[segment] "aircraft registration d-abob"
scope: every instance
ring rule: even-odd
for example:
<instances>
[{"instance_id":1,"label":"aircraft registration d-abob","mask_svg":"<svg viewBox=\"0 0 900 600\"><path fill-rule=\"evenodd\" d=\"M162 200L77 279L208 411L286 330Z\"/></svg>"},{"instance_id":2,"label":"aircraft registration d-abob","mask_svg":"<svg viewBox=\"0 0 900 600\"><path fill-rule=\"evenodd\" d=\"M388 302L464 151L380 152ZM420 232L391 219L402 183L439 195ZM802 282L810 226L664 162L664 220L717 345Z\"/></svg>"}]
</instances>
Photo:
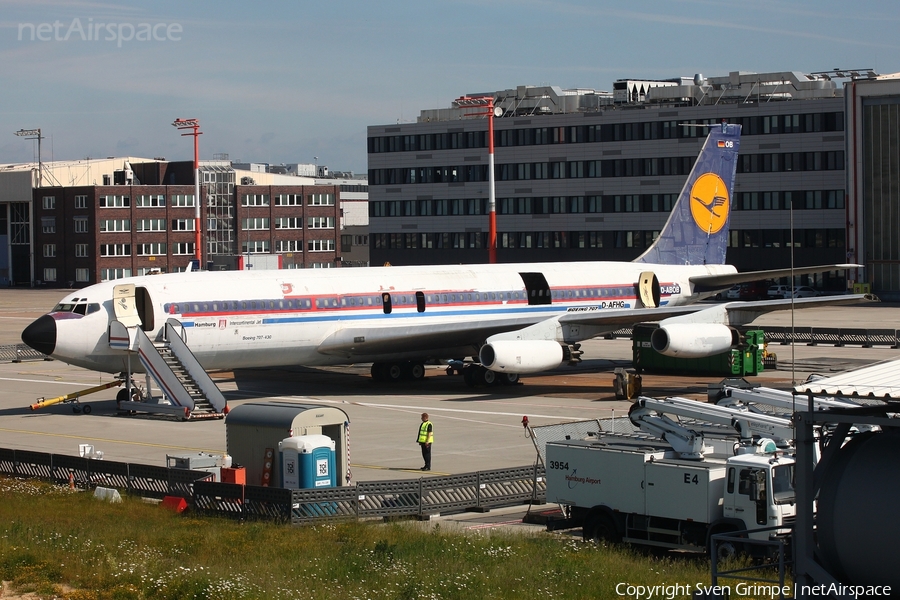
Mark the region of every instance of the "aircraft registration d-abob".
<instances>
[{"instance_id":1,"label":"aircraft registration d-abob","mask_svg":"<svg viewBox=\"0 0 900 600\"><path fill-rule=\"evenodd\" d=\"M830 265L740 273L725 263L729 219L741 126L725 124L713 127L662 232L648 250L633 262L600 262L448 265L335 269L171 273L104 282L70 293L48 314L37 319L21 333L27 345L58 360L89 369L114 373L141 370L141 364L130 364L131 353L115 343L123 328L116 323L123 307L130 306L129 326L141 328L151 339L162 339L167 321L176 325L204 370L244 367L312 366L373 362L372 377L390 380L423 377L425 364L465 357L478 357L463 370L468 383L516 382L519 375L547 370L579 359L581 341L641 322L660 322L650 341L655 350L670 356L697 357L724 352L740 339L735 328L768 311L862 301L862 295L701 305L697 302L741 282L844 269L860 265Z\"/></svg>"}]
</instances>

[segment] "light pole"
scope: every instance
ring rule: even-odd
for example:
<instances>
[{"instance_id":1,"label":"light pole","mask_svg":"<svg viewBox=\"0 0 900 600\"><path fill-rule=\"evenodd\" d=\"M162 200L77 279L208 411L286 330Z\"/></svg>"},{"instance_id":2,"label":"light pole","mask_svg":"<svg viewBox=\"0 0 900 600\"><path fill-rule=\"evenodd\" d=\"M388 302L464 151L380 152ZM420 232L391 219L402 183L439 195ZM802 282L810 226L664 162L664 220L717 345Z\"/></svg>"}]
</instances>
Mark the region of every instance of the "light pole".
<instances>
[{"instance_id":1,"label":"light pole","mask_svg":"<svg viewBox=\"0 0 900 600\"><path fill-rule=\"evenodd\" d=\"M195 257L198 263L198 269L202 268L202 246L201 223L199 165L199 159L198 136L202 134L199 130L199 119L182 119L178 118L171 124L179 130L184 130L191 129L191 132L180 134L183 136L193 136L194 140L194 168L195 212Z\"/></svg>"},{"instance_id":2,"label":"light pole","mask_svg":"<svg viewBox=\"0 0 900 600\"><path fill-rule=\"evenodd\" d=\"M39 178L38 187L42 187L43 183L42 172L41 145L42 136L40 127L36 129L21 129L15 133L16 136L23 137L27 139L37 140L38 144L38 162Z\"/></svg>"},{"instance_id":3,"label":"light pole","mask_svg":"<svg viewBox=\"0 0 900 600\"><path fill-rule=\"evenodd\" d=\"M489 221L489 239L488 243L489 253L489 263L496 263L497 235L494 160L494 136L493 117L502 115L502 110L499 106L495 109L493 96L484 96L474 97L462 96L453 102L461 109L475 109L470 112L466 112L466 116L488 116L488 146L489 168L489 201L488 205Z\"/></svg>"}]
</instances>

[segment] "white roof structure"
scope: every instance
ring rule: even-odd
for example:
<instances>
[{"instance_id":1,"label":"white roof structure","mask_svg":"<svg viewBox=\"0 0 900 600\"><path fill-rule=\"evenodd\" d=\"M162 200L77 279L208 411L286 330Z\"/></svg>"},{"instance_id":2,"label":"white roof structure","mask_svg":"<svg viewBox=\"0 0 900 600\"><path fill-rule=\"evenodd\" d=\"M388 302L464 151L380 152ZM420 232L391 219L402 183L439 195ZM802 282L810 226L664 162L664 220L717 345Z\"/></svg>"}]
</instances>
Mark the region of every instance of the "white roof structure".
<instances>
[{"instance_id":1,"label":"white roof structure","mask_svg":"<svg viewBox=\"0 0 900 600\"><path fill-rule=\"evenodd\" d=\"M794 388L795 392L805 394L810 392L816 395L824 395L867 398L877 399L887 401L900 401L900 358L899 358L821 379L801 384Z\"/></svg>"}]
</instances>

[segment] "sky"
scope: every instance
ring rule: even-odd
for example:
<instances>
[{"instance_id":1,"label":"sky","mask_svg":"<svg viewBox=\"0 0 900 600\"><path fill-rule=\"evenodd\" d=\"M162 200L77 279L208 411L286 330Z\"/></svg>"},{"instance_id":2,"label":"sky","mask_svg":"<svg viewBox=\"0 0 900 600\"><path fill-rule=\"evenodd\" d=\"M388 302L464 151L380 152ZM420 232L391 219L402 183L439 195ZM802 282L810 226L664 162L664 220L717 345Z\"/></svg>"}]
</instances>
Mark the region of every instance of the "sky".
<instances>
[{"instance_id":1,"label":"sky","mask_svg":"<svg viewBox=\"0 0 900 600\"><path fill-rule=\"evenodd\" d=\"M0 163L31 162L37 159L36 142L13 135L20 129L41 128L44 161L121 156L191 160L193 143L170 124L177 118L199 118L201 160L225 152L235 162L316 163L336 170L366 173L366 126L414 122L422 109L445 108L462 94L507 89L522 85L553 85L611 91L615 80L727 75L731 71L772 72L870 68L881 74L900 72L900 8L895 0L617 0L399 0L314 2L307 0L169 0L111 2L103 0L0 0Z\"/></svg>"}]
</instances>

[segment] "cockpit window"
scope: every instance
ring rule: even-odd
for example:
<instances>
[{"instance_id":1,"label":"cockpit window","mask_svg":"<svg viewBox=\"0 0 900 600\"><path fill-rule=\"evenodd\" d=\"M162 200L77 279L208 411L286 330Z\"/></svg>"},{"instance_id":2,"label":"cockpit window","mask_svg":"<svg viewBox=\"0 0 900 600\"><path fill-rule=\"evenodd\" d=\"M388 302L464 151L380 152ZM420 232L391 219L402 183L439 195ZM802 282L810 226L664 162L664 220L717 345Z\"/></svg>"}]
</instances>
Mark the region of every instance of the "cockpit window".
<instances>
[{"instance_id":1,"label":"cockpit window","mask_svg":"<svg viewBox=\"0 0 900 600\"><path fill-rule=\"evenodd\" d=\"M64 302L57 304L51 312L71 312L82 315L91 314L100 310L100 303L86 303L84 299L80 299L76 298L69 302Z\"/></svg>"}]
</instances>

